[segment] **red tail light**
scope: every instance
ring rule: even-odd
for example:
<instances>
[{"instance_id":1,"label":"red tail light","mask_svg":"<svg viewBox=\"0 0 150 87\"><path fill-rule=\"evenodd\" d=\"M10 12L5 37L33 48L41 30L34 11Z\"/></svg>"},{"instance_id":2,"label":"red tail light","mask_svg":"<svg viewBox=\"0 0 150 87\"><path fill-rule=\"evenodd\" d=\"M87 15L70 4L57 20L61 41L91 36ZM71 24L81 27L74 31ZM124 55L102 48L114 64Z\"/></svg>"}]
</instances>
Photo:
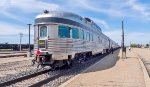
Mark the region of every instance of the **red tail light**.
<instances>
[{"instance_id":1,"label":"red tail light","mask_svg":"<svg viewBox=\"0 0 150 87\"><path fill-rule=\"evenodd\" d=\"M36 53L38 55L40 55L41 53L38 49Z\"/></svg>"}]
</instances>

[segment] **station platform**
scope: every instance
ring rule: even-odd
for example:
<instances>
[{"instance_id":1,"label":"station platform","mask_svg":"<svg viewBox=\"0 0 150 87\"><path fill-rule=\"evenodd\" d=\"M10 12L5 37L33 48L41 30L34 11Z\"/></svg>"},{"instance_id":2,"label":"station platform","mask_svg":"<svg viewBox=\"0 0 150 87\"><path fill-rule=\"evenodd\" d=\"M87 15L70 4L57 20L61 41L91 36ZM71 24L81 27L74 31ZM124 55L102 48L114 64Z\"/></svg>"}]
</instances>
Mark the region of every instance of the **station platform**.
<instances>
[{"instance_id":1,"label":"station platform","mask_svg":"<svg viewBox=\"0 0 150 87\"><path fill-rule=\"evenodd\" d=\"M144 74L142 67L137 55L133 52L131 50L131 52L127 50L126 57L127 55L127 59L122 59L121 56L121 50L118 50L113 53L115 54L110 54L96 63L80 74L72 78L66 82L59 86L60 87L146 87L145 81Z\"/></svg>"}]
</instances>

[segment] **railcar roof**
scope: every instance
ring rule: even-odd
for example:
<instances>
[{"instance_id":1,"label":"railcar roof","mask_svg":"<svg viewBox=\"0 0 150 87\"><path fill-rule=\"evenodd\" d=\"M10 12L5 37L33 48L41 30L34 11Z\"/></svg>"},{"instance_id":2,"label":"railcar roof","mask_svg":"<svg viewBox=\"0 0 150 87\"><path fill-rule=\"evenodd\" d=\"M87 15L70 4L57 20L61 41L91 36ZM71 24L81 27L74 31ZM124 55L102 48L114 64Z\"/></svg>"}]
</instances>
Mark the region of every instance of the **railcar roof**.
<instances>
[{"instance_id":1,"label":"railcar roof","mask_svg":"<svg viewBox=\"0 0 150 87\"><path fill-rule=\"evenodd\" d=\"M71 17L72 16L78 18L83 18L80 16L70 12L58 11L49 11L49 13L43 13L37 16L36 17L36 18L47 17Z\"/></svg>"},{"instance_id":2,"label":"railcar roof","mask_svg":"<svg viewBox=\"0 0 150 87\"><path fill-rule=\"evenodd\" d=\"M48 11L47 13L43 13L37 16L36 15L36 19L41 18L52 17L65 18L73 20L81 23L85 22L85 23L89 22L89 24L92 24L96 27L101 31L101 29L95 22L94 24L94 20L93 22L90 18L84 18L76 14L70 12L58 11Z\"/></svg>"}]
</instances>

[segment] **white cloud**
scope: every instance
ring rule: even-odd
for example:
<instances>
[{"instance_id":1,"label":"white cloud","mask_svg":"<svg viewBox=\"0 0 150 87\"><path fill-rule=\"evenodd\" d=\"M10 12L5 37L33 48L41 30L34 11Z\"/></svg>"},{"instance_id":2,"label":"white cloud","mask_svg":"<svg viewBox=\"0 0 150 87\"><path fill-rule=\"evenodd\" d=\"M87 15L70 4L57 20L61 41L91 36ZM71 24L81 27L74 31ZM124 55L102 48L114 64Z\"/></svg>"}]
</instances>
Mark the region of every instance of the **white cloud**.
<instances>
[{"instance_id":1,"label":"white cloud","mask_svg":"<svg viewBox=\"0 0 150 87\"><path fill-rule=\"evenodd\" d=\"M24 27L26 26L20 26L12 24L9 24L4 22L0 22L1 26L0 24L0 36L2 37L3 36L7 36L5 37L9 36L13 35L11 36L15 35L19 35L19 33L23 33L24 35L28 35L28 26ZM31 30L31 35L33 35L33 27Z\"/></svg>"},{"instance_id":2,"label":"white cloud","mask_svg":"<svg viewBox=\"0 0 150 87\"><path fill-rule=\"evenodd\" d=\"M1 13L11 18L16 19L18 20L22 18L23 17L21 17L17 19L18 15L15 14L10 10L15 9L16 9L17 12L32 13L36 13L41 12L46 9L49 10L61 10L74 11L72 12L77 11L77 12L85 10L101 13L108 15L110 17L119 17L123 19L125 18L123 17L130 17L132 18L145 20L145 17L148 21L150 18L150 10L148 4L144 4L140 2L138 1L140 0L112 0L114 1L107 0L103 1L103 0L96 1L98 0L66 0L65 2L61 3L58 2L57 4L44 2L41 0L1 0L0 6L1 10L0 14ZM26 18L28 17L24 17ZM27 20L29 19L25 19Z\"/></svg>"},{"instance_id":3,"label":"white cloud","mask_svg":"<svg viewBox=\"0 0 150 87\"><path fill-rule=\"evenodd\" d=\"M26 24L30 22L32 22L32 20L27 17L19 15L16 15L6 11L3 11L2 14L10 18L15 20Z\"/></svg>"},{"instance_id":4,"label":"white cloud","mask_svg":"<svg viewBox=\"0 0 150 87\"><path fill-rule=\"evenodd\" d=\"M0 13L1 14L5 16L21 22L23 23L30 22L31 22L31 18L30 20L27 15L26 17L25 14L31 14L29 13L33 14L31 13L37 13L41 12L46 9L49 10L58 10L60 9L59 5L50 3L48 3L38 0L1 0L0 5L1 10Z\"/></svg>"},{"instance_id":5,"label":"white cloud","mask_svg":"<svg viewBox=\"0 0 150 87\"><path fill-rule=\"evenodd\" d=\"M47 3L39 0L4 0L0 1L2 2L0 5L2 9L7 10L8 9L15 8L20 9L24 12L31 13L37 12L41 12L41 10L46 10L44 9L51 10L58 10L60 8L59 5L51 3Z\"/></svg>"},{"instance_id":6,"label":"white cloud","mask_svg":"<svg viewBox=\"0 0 150 87\"><path fill-rule=\"evenodd\" d=\"M109 25L108 24L106 21L98 18L92 18L94 22L97 22L95 23L99 25L97 26L103 27L105 29L110 29Z\"/></svg>"},{"instance_id":7,"label":"white cloud","mask_svg":"<svg viewBox=\"0 0 150 87\"><path fill-rule=\"evenodd\" d=\"M129 15L132 15L132 18L134 16L135 17L136 16L141 18L147 18L149 21L150 17L150 10L148 4L145 4L141 3L137 0L128 0L127 4L132 8L129 10L133 12ZM144 20L145 20L146 19L144 19Z\"/></svg>"},{"instance_id":8,"label":"white cloud","mask_svg":"<svg viewBox=\"0 0 150 87\"><path fill-rule=\"evenodd\" d=\"M150 42L149 36L150 38L150 33L146 33L136 32L125 32L125 45L129 45L131 41L131 43L139 44L143 43L141 44L146 44ZM120 44L121 44L122 38L121 34L122 36L122 31L120 30L116 30L114 31L104 32L104 34L111 38L113 40Z\"/></svg>"},{"instance_id":9,"label":"white cloud","mask_svg":"<svg viewBox=\"0 0 150 87\"><path fill-rule=\"evenodd\" d=\"M55 10L59 8L59 6L55 4L50 3L42 2L42 0L41 1L39 0L12 0L10 1L11 3L10 7L11 6L17 7L21 9L25 12L31 12L32 13L37 12L41 12L41 10L46 10L44 9L51 10Z\"/></svg>"},{"instance_id":10,"label":"white cloud","mask_svg":"<svg viewBox=\"0 0 150 87\"><path fill-rule=\"evenodd\" d=\"M28 35L29 31L28 30L28 26L27 25L25 26L20 26L16 25L3 22L0 21L0 25L1 23L0 28L0 43L6 43L4 42L13 43L19 43L20 37L19 38L19 33L22 33L23 34L22 43L28 43ZM33 27L31 27L31 43L33 43L33 34L34 36L33 31Z\"/></svg>"},{"instance_id":11,"label":"white cloud","mask_svg":"<svg viewBox=\"0 0 150 87\"><path fill-rule=\"evenodd\" d=\"M101 0L97 1L98 0L69 0L68 5L69 3L70 7L72 6L73 7L77 7L74 9L80 8L77 10L81 10L81 9L95 12L102 13L106 14L110 16L114 16L118 17L119 15L119 17L124 15L119 8L120 5L118 5L122 3L123 3L123 1L113 0L113 2L112 2L109 0L104 0L106 1ZM116 5L118 6L116 6L114 5L119 2L119 4ZM75 3L77 4L74 4Z\"/></svg>"},{"instance_id":12,"label":"white cloud","mask_svg":"<svg viewBox=\"0 0 150 87\"><path fill-rule=\"evenodd\" d=\"M123 20L126 17L137 19L142 19L144 22L146 17L146 20L149 20L150 18L150 13L149 4L144 4L142 3L138 0L112 0L114 1L106 0L97 0L99 1L95 0L68 0L71 1L67 4L70 4L70 7L77 7L74 9L82 10L80 9L91 11L105 14L109 16L110 17L122 18ZM74 4L75 3L77 4Z\"/></svg>"},{"instance_id":13,"label":"white cloud","mask_svg":"<svg viewBox=\"0 0 150 87\"><path fill-rule=\"evenodd\" d=\"M90 13L91 11L96 12L99 14L107 15L106 17L124 18L127 17L136 19L140 19L140 21L150 20L150 9L147 3L145 4L144 4L138 0L112 0L114 1L106 0L67 0L62 2L64 3L56 3L58 4L44 2L41 0L1 0L0 3L0 7L1 9L0 14L4 15L8 17L24 23L33 20L26 16L26 14L27 14L38 13L45 9L50 10L59 10L72 11L75 13L81 11ZM0 22L0 36L14 35L18 35L22 31L25 35L28 34L28 28L21 26L11 24L2 22ZM147 43L148 39L149 36L150 38L150 34L149 33L131 32L132 33L128 33L125 37L127 42L125 43L127 44L131 41L136 43L141 41ZM121 41L121 31L120 31L117 29L112 29L116 31L104 32L104 33L113 39L113 40L118 42L119 44ZM112 26L109 26L107 22L104 20L95 18L91 18L101 27L102 26L107 29L108 29ZM15 14L17 13L21 13L21 15L19 14Z\"/></svg>"},{"instance_id":14,"label":"white cloud","mask_svg":"<svg viewBox=\"0 0 150 87\"><path fill-rule=\"evenodd\" d=\"M109 37L113 40L119 44L121 43L121 30L114 30L116 31L103 32L105 35Z\"/></svg>"}]
</instances>

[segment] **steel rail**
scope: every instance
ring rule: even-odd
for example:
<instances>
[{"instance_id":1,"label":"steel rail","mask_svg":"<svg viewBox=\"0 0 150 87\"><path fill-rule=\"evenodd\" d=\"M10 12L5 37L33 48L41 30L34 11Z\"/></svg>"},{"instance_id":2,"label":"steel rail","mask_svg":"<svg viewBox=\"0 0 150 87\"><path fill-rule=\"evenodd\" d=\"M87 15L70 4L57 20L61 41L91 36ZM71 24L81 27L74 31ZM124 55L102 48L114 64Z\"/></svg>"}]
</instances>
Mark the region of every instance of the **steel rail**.
<instances>
[{"instance_id":1,"label":"steel rail","mask_svg":"<svg viewBox=\"0 0 150 87\"><path fill-rule=\"evenodd\" d=\"M20 82L24 80L30 79L30 78L38 76L49 72L50 71L52 70L50 69L42 71L41 71L28 75L21 77L8 81L1 83L0 84L1 87L6 86L8 86L14 84L18 82Z\"/></svg>"}]
</instances>

